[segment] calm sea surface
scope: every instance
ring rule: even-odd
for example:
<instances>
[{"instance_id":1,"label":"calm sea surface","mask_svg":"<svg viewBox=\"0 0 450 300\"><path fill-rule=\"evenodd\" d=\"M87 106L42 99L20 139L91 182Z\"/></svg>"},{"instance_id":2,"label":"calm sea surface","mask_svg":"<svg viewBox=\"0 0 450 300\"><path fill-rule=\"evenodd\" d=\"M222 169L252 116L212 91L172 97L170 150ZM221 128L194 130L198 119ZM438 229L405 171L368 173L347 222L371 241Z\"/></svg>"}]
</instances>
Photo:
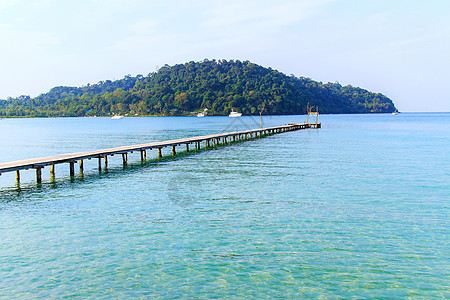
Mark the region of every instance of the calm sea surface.
<instances>
[{"instance_id":1,"label":"calm sea surface","mask_svg":"<svg viewBox=\"0 0 450 300\"><path fill-rule=\"evenodd\" d=\"M128 169L122 166L120 156L109 157L108 170L97 171L97 160L85 161L84 172L70 179L68 165L56 165L56 180L50 178L48 167L43 170L43 184L37 186L34 170L22 171L20 185L16 184L14 172L0 175L0 298L141 298L358 298L450 298L450 114L403 114L396 115L320 115L323 128L318 130L301 130L195 153L183 153L157 161L154 151L149 151L146 164L141 164L139 153L130 154ZM127 118L118 121L104 118L28 119L0 119L0 162L128 145L259 127L259 118L195 117ZM305 116L265 116L263 125L271 126L307 120Z\"/></svg>"}]
</instances>

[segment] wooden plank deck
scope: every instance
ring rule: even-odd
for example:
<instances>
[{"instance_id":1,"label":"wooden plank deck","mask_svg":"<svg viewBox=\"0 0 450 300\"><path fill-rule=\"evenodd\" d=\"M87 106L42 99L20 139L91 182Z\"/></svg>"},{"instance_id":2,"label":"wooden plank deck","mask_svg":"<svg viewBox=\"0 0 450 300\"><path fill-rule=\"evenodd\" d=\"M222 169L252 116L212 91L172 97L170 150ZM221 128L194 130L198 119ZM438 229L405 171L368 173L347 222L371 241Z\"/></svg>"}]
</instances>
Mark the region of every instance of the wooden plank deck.
<instances>
[{"instance_id":1,"label":"wooden plank deck","mask_svg":"<svg viewBox=\"0 0 450 300\"><path fill-rule=\"evenodd\" d=\"M73 164L81 161L80 168L82 165L82 160L96 158L100 159L119 154L124 155L124 164L126 161L126 155L135 151L142 151L154 149L159 149L159 156L161 156L160 148L171 147L174 154L175 152L175 146L188 145L196 142L196 148L201 148L199 143L204 142L206 147L212 139L220 144L220 139L226 139L232 137L237 137L246 139L252 138L258 134L262 135L278 133L295 130L311 128L320 128L320 124L296 123L279 126L249 130L192 137L151 143L117 147L92 151L64 154L47 157L27 159L13 162L0 163L0 175L3 173L16 171L18 180L20 179L19 170L36 169L38 174L38 183L40 180L40 169L46 166L53 166L57 164L67 163L71 163L71 175L73 175ZM145 157L145 155L140 157Z\"/></svg>"}]
</instances>

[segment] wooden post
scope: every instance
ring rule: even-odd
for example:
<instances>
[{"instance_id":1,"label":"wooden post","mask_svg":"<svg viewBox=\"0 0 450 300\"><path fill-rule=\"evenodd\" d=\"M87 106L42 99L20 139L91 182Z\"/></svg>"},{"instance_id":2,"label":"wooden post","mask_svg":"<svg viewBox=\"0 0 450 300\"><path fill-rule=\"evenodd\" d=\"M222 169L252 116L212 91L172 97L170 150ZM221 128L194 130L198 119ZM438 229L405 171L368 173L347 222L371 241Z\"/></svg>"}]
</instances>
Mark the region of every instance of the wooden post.
<instances>
[{"instance_id":1,"label":"wooden post","mask_svg":"<svg viewBox=\"0 0 450 300\"><path fill-rule=\"evenodd\" d=\"M127 153L122 153L123 165L126 165L127 163Z\"/></svg>"},{"instance_id":2,"label":"wooden post","mask_svg":"<svg viewBox=\"0 0 450 300\"><path fill-rule=\"evenodd\" d=\"M207 140L205 140L205 150L207 150L209 141Z\"/></svg>"},{"instance_id":3,"label":"wooden post","mask_svg":"<svg viewBox=\"0 0 450 300\"><path fill-rule=\"evenodd\" d=\"M146 159L146 150L142 150L140 151L141 155L141 162L144 162Z\"/></svg>"},{"instance_id":4,"label":"wooden post","mask_svg":"<svg viewBox=\"0 0 450 300\"><path fill-rule=\"evenodd\" d=\"M55 165L51 165L50 168L50 174L53 178L55 175Z\"/></svg>"},{"instance_id":5,"label":"wooden post","mask_svg":"<svg viewBox=\"0 0 450 300\"><path fill-rule=\"evenodd\" d=\"M98 160L98 168L100 172L102 168L101 162L101 158L99 155Z\"/></svg>"},{"instance_id":6,"label":"wooden post","mask_svg":"<svg viewBox=\"0 0 450 300\"><path fill-rule=\"evenodd\" d=\"M80 172L83 172L84 170L84 164L83 160L79 160L79 166Z\"/></svg>"},{"instance_id":7,"label":"wooden post","mask_svg":"<svg viewBox=\"0 0 450 300\"><path fill-rule=\"evenodd\" d=\"M175 156L176 154L176 148L175 150L176 146L172 146L172 155Z\"/></svg>"},{"instance_id":8,"label":"wooden post","mask_svg":"<svg viewBox=\"0 0 450 300\"><path fill-rule=\"evenodd\" d=\"M42 167L37 167L36 170L36 179L38 184L40 184L42 181L42 173L41 171Z\"/></svg>"},{"instance_id":9,"label":"wooden post","mask_svg":"<svg viewBox=\"0 0 450 300\"><path fill-rule=\"evenodd\" d=\"M161 148L158 148L158 158L161 158L162 157L162 153Z\"/></svg>"},{"instance_id":10,"label":"wooden post","mask_svg":"<svg viewBox=\"0 0 450 300\"><path fill-rule=\"evenodd\" d=\"M18 169L16 172L16 180L19 184L20 180L20 172Z\"/></svg>"},{"instance_id":11,"label":"wooden post","mask_svg":"<svg viewBox=\"0 0 450 300\"><path fill-rule=\"evenodd\" d=\"M106 155L104 157L104 162L105 170L107 168L108 164L108 159Z\"/></svg>"},{"instance_id":12,"label":"wooden post","mask_svg":"<svg viewBox=\"0 0 450 300\"><path fill-rule=\"evenodd\" d=\"M74 166L75 162L69 162L70 175L72 178L75 174L74 170Z\"/></svg>"}]
</instances>

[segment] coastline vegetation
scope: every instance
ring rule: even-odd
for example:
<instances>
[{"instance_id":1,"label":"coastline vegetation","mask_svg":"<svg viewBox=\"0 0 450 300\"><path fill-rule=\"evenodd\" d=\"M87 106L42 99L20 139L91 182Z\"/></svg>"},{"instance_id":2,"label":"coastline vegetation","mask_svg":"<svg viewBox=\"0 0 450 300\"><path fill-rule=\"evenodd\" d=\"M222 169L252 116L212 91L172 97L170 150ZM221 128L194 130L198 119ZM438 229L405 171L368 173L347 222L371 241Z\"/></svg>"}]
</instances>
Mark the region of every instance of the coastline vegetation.
<instances>
[{"instance_id":1,"label":"coastline vegetation","mask_svg":"<svg viewBox=\"0 0 450 300\"><path fill-rule=\"evenodd\" d=\"M274 69L266 68L248 61L230 60L205 60L198 62L191 62L171 66L165 65L158 70L145 76L139 75L135 76L127 75L122 79L113 81L108 80L80 87L57 86L45 93L33 98L25 96L0 100L0 117L69 117L125 115L156 116L192 115L208 107L208 115L228 115L232 108L246 115L269 114L273 115L292 114L305 114L307 105L317 105L322 113L388 113L396 110L392 101L384 95L349 85L343 86L338 83L321 83L305 77L288 76Z\"/></svg>"}]
</instances>

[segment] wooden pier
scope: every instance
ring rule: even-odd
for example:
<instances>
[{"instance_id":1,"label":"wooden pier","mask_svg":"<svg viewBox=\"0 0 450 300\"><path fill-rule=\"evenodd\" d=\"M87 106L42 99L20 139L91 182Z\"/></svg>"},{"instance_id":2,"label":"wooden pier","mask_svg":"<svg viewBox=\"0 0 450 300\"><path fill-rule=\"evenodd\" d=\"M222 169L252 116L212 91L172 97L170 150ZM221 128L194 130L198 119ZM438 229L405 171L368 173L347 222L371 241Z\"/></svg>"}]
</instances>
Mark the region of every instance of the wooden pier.
<instances>
[{"instance_id":1,"label":"wooden pier","mask_svg":"<svg viewBox=\"0 0 450 300\"><path fill-rule=\"evenodd\" d=\"M69 164L69 170L70 176L75 176L75 164L78 163L81 172L84 169L83 161L86 159L98 159L98 167L101 171L103 159L103 163L107 168L108 156L122 155L123 164L127 165L128 154L136 151L140 152L141 161L146 161L146 150L158 149L158 157L162 157L162 148L171 147L172 155L176 155L176 147L186 145L186 151L189 152L189 145L193 144L196 150L203 149L207 149L214 146L238 141L242 141L274 134L303 129L314 128L321 128L321 123L315 123L294 123L281 126L241 131L200 136L152 143L118 147L114 148L93 151L65 154L48 157L29 159L4 163L0 163L0 174L8 172L16 172L16 178L19 183L21 170L35 169L37 183L42 183L42 169L47 166L50 166L50 173L53 178L55 174L55 165L65 163Z\"/></svg>"}]
</instances>

